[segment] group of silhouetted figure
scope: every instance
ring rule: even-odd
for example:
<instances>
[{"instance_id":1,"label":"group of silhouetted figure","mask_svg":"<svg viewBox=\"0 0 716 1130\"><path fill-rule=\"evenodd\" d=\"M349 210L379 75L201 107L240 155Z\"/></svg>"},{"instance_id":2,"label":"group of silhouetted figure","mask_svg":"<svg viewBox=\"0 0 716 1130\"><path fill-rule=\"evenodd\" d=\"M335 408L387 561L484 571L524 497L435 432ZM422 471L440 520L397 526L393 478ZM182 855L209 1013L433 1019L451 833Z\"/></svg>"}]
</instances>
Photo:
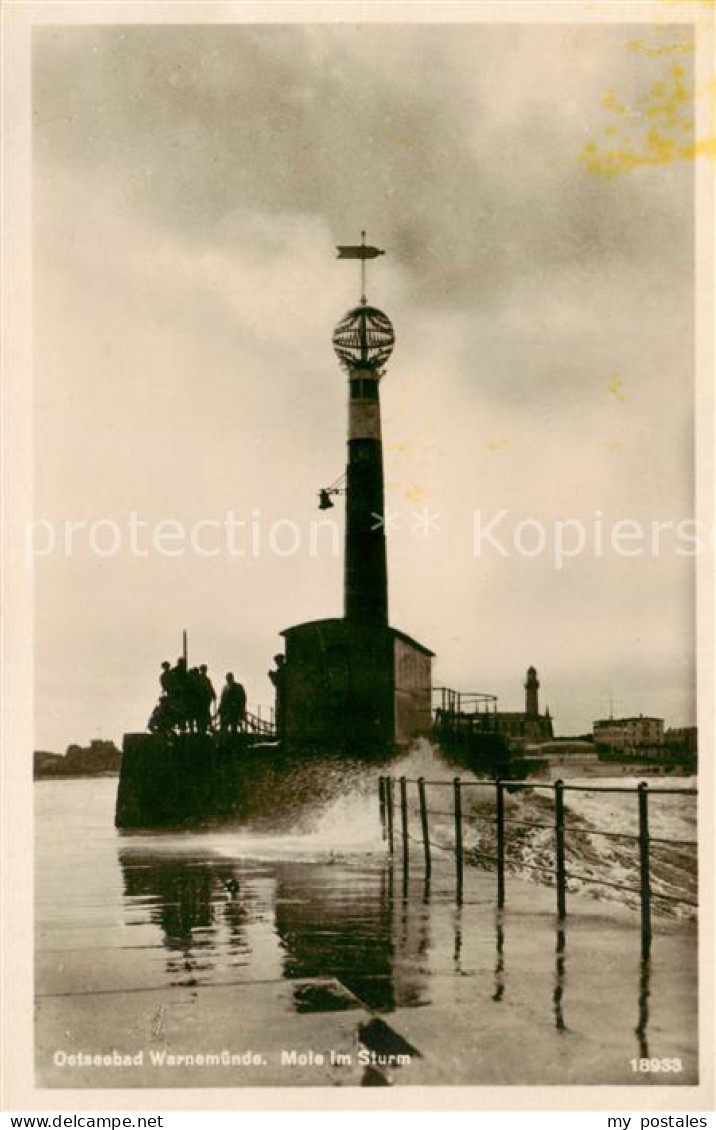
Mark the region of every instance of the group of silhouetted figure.
<instances>
[{"instance_id":1,"label":"group of silhouetted figure","mask_svg":"<svg viewBox=\"0 0 716 1130\"><path fill-rule=\"evenodd\" d=\"M227 673L225 684L217 703L217 695L210 679L206 665L188 668L186 660L181 656L174 667L167 661L163 662L160 676L161 694L149 721L149 730L154 733L188 732L204 734L218 730L221 734L237 734L246 728L246 694L242 685L235 680L233 673Z\"/></svg>"}]
</instances>

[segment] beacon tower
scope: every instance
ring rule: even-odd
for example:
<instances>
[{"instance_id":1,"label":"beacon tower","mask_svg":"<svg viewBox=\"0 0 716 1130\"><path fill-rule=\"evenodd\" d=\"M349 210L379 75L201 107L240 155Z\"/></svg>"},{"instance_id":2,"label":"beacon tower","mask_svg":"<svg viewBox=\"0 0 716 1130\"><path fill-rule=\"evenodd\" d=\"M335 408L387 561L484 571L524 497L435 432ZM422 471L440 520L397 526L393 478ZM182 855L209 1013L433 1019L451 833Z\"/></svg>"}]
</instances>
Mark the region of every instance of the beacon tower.
<instances>
[{"instance_id":1,"label":"beacon tower","mask_svg":"<svg viewBox=\"0 0 716 1130\"><path fill-rule=\"evenodd\" d=\"M387 562L384 517L384 483L379 390L383 367L393 351L394 333L390 321L382 311L366 304L349 311L338 324L333 335L333 345L340 362L348 375L348 453L346 483L346 524L345 545L344 612L346 619L385 626L388 622Z\"/></svg>"},{"instance_id":2,"label":"beacon tower","mask_svg":"<svg viewBox=\"0 0 716 1130\"><path fill-rule=\"evenodd\" d=\"M367 302L365 295L365 260L383 253L364 244L339 248L339 257L362 260L363 286L360 304L341 317L332 335L333 348L348 379L348 415L343 618L312 621L283 630L286 645L282 713L284 730L281 736L287 749L352 751L379 754L428 731L431 724L431 666L433 652L389 624L387 558L380 397L380 385L395 343L394 327L385 313Z\"/></svg>"}]
</instances>

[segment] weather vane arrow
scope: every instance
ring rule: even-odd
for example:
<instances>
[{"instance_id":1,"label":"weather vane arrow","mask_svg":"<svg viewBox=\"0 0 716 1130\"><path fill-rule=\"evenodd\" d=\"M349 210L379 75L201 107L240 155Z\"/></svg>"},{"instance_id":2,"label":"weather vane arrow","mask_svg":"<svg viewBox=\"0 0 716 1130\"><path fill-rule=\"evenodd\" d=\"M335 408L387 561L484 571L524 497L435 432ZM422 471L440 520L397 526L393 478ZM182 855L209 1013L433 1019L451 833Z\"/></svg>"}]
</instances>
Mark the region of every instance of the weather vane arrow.
<instances>
[{"instance_id":1,"label":"weather vane arrow","mask_svg":"<svg viewBox=\"0 0 716 1130\"><path fill-rule=\"evenodd\" d=\"M372 259L385 254L385 251L372 246L362 245L345 246L343 245L337 247L338 254L336 258L343 259Z\"/></svg>"},{"instance_id":2,"label":"weather vane arrow","mask_svg":"<svg viewBox=\"0 0 716 1130\"><path fill-rule=\"evenodd\" d=\"M337 259L357 259L361 261L361 271L362 291L361 302L364 306L366 302L365 290L366 288L365 279L365 261L369 259L373 259L385 254L385 251L376 247L365 244L366 231L361 232L362 241L360 245L341 245L337 246Z\"/></svg>"}]
</instances>

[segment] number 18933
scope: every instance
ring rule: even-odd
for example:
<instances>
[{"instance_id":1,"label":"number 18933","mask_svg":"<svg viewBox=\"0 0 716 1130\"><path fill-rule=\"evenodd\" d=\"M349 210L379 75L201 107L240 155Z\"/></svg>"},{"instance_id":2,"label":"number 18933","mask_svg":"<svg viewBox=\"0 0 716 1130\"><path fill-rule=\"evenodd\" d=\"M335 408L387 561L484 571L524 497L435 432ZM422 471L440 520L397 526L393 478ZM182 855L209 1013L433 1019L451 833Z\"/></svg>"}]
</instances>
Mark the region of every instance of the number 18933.
<instances>
[{"instance_id":1,"label":"number 18933","mask_svg":"<svg viewBox=\"0 0 716 1130\"><path fill-rule=\"evenodd\" d=\"M683 1069L682 1059L676 1057L672 1058L634 1058L629 1061L633 1072L646 1073L680 1073Z\"/></svg>"}]
</instances>

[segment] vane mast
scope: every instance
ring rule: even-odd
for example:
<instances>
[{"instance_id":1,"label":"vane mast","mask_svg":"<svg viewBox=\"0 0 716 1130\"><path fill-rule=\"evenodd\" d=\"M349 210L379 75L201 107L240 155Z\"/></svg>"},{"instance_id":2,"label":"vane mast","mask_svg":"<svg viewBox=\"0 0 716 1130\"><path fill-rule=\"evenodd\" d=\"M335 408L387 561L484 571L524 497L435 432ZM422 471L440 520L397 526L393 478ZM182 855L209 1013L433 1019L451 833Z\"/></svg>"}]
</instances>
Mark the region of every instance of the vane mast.
<instances>
[{"instance_id":1,"label":"vane mast","mask_svg":"<svg viewBox=\"0 0 716 1130\"><path fill-rule=\"evenodd\" d=\"M359 259L361 264L361 305L365 306L367 302L366 293L366 263L368 259L372 259L385 254L385 251L366 244L366 233L364 229L361 233L361 245L341 245L337 246L338 258Z\"/></svg>"}]
</instances>

